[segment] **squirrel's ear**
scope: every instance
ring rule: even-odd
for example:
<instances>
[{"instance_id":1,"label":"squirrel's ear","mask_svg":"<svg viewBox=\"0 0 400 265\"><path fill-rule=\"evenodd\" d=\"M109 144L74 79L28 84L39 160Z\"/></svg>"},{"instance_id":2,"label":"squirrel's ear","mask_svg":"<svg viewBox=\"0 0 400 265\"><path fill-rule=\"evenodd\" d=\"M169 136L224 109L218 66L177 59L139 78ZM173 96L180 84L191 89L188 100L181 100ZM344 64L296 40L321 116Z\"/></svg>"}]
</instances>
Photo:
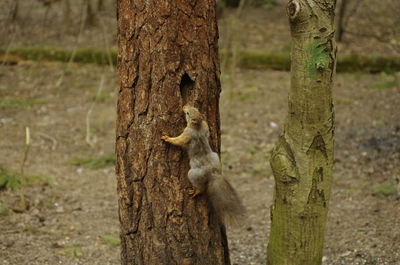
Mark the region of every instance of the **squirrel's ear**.
<instances>
[{"instance_id":1,"label":"squirrel's ear","mask_svg":"<svg viewBox=\"0 0 400 265\"><path fill-rule=\"evenodd\" d=\"M189 105L187 104L185 104L182 108L183 111L186 112L189 110Z\"/></svg>"}]
</instances>

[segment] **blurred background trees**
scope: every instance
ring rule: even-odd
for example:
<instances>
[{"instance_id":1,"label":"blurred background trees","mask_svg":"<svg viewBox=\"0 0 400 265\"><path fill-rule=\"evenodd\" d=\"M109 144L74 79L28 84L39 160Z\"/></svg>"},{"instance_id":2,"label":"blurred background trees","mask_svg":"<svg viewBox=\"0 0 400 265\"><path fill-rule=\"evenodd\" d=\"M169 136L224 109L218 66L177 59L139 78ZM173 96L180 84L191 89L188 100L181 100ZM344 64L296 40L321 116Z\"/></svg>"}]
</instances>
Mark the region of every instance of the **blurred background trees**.
<instances>
[{"instance_id":1,"label":"blurred background trees","mask_svg":"<svg viewBox=\"0 0 400 265\"><path fill-rule=\"evenodd\" d=\"M398 26L400 22L400 1L388 0L377 1L373 0L341 0L338 5L337 16L337 39L339 42L344 41L356 41L356 39L371 39L371 38L384 45L395 52L400 52L400 27Z\"/></svg>"},{"instance_id":2,"label":"blurred background trees","mask_svg":"<svg viewBox=\"0 0 400 265\"><path fill-rule=\"evenodd\" d=\"M38 45L72 47L77 46L98 46L97 39L103 42L103 33L107 32L107 37L114 48L116 39L115 14L115 1L107 0L31 0L27 1L13 0L5 0L0 5L0 32L3 36L0 40L0 48L6 48L11 42L13 46L27 46ZM398 25L400 21L400 1L394 0L338 0L337 17L337 40L343 44L339 46L341 53L394 54L399 52L400 32ZM217 5L219 13L221 36L220 48L224 49L228 42L237 42L240 49L262 50L264 49L277 50L276 44L289 45L289 35L279 27L287 27L287 20L284 13L286 0L218 0ZM241 4L246 10L242 12L240 21L235 24L226 22L234 16L238 16L236 10ZM228 27L234 27L241 32L232 38L226 38ZM84 35L77 44L76 38L80 31ZM84 29L80 27L83 22ZM258 46L253 45L260 42ZM264 23L264 27L259 26Z\"/></svg>"}]
</instances>

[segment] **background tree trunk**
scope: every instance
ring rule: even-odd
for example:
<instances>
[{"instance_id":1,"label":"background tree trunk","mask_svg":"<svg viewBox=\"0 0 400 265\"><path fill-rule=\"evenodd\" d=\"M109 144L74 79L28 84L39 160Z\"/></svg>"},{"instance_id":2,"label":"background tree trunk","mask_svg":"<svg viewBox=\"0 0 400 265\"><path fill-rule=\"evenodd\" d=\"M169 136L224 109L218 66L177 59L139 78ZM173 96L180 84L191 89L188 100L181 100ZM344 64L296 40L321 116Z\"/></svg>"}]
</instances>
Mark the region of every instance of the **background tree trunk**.
<instances>
[{"instance_id":1,"label":"background tree trunk","mask_svg":"<svg viewBox=\"0 0 400 265\"><path fill-rule=\"evenodd\" d=\"M16 21L17 20L19 15L18 16L19 12L19 0L14 0L11 13L11 19L12 21Z\"/></svg>"},{"instance_id":2,"label":"background tree trunk","mask_svg":"<svg viewBox=\"0 0 400 265\"><path fill-rule=\"evenodd\" d=\"M71 9L70 0L66 0L62 1L64 2L64 15L63 13L64 18L64 22L67 27L71 25Z\"/></svg>"},{"instance_id":3,"label":"background tree trunk","mask_svg":"<svg viewBox=\"0 0 400 265\"><path fill-rule=\"evenodd\" d=\"M289 94L289 107L283 133L273 151L271 162L275 180L274 202L271 211L272 222L267 257L267 264L272 265L289 264L310 265L321 264L325 227L331 183L333 159L333 113L332 92L333 78L335 73L336 47L334 36L334 20L335 0L293 0L288 3L287 10L290 22L292 39L292 61L291 88Z\"/></svg>"},{"instance_id":4,"label":"background tree trunk","mask_svg":"<svg viewBox=\"0 0 400 265\"><path fill-rule=\"evenodd\" d=\"M190 184L187 178L189 166L186 153L178 148L164 143L161 139L162 135L179 135L185 126L182 106L186 103L192 103L204 113L210 126L212 148L219 153L220 143L219 110L218 105L220 89L218 48L217 44L218 36L215 9L215 1L193 1L189 0L171 1L142 1L118 0L117 7L119 46L118 64L120 79L116 141L117 164L116 168L119 199L119 212L121 227L122 264L172 264L187 265L230 264L225 229L209 213L207 203L203 195L195 199L190 198L187 193Z\"/></svg>"},{"instance_id":5,"label":"background tree trunk","mask_svg":"<svg viewBox=\"0 0 400 265\"><path fill-rule=\"evenodd\" d=\"M337 33L336 35L337 37L337 41L340 42L343 40L344 31L345 27L345 16L347 13L347 8L349 0L342 0L340 3L338 13Z\"/></svg>"},{"instance_id":6,"label":"background tree trunk","mask_svg":"<svg viewBox=\"0 0 400 265\"><path fill-rule=\"evenodd\" d=\"M86 27L91 27L96 25L97 23L97 18L94 7L93 6L92 0L84 0L85 8L86 11L85 24Z\"/></svg>"},{"instance_id":7,"label":"background tree trunk","mask_svg":"<svg viewBox=\"0 0 400 265\"><path fill-rule=\"evenodd\" d=\"M100 12L105 10L104 4L104 0L98 0L97 3L97 10Z\"/></svg>"}]
</instances>

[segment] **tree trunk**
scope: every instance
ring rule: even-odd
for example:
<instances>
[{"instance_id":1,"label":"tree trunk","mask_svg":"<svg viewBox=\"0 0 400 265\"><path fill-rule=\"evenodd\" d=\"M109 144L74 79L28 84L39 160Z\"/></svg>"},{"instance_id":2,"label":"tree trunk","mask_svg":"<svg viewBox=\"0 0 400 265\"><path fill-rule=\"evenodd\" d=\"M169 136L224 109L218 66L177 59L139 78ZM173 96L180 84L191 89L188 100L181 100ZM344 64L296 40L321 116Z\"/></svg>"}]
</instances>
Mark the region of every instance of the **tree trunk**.
<instances>
[{"instance_id":1,"label":"tree trunk","mask_svg":"<svg viewBox=\"0 0 400 265\"><path fill-rule=\"evenodd\" d=\"M348 3L349 0L343 0L340 2L338 14L337 33L337 41L340 42L343 40L344 31L345 25L344 24L345 19L344 19L346 14Z\"/></svg>"},{"instance_id":2,"label":"tree trunk","mask_svg":"<svg viewBox=\"0 0 400 265\"><path fill-rule=\"evenodd\" d=\"M70 0L64 0L64 22L67 27L71 25L71 9Z\"/></svg>"},{"instance_id":3,"label":"tree trunk","mask_svg":"<svg viewBox=\"0 0 400 265\"><path fill-rule=\"evenodd\" d=\"M104 4L104 0L98 0L97 5L97 9L100 13L101 12L105 10Z\"/></svg>"},{"instance_id":4,"label":"tree trunk","mask_svg":"<svg viewBox=\"0 0 400 265\"><path fill-rule=\"evenodd\" d=\"M335 0L293 0L288 3L287 10L290 23L292 39L292 49L291 88L289 94L289 107L283 133L273 151L270 162L274 173L275 181L274 201L271 210L271 229L267 255L267 264L272 265L290 264L309 265L321 264L322 258L325 226L330 194L333 160L333 116L332 89L335 72L336 54L336 46L334 36L334 20Z\"/></svg>"},{"instance_id":5,"label":"tree trunk","mask_svg":"<svg viewBox=\"0 0 400 265\"><path fill-rule=\"evenodd\" d=\"M19 0L14 0L11 13L11 19L12 21L16 21L18 19L19 9Z\"/></svg>"},{"instance_id":6,"label":"tree trunk","mask_svg":"<svg viewBox=\"0 0 400 265\"><path fill-rule=\"evenodd\" d=\"M86 15L85 22L85 26L88 27L92 27L96 25L97 23L97 17L95 12L93 6L92 0L85 0Z\"/></svg>"},{"instance_id":7,"label":"tree trunk","mask_svg":"<svg viewBox=\"0 0 400 265\"><path fill-rule=\"evenodd\" d=\"M118 64L120 83L116 137L117 166L116 166L121 232L122 264L168 264L187 265L230 264L225 228L210 213L206 199L202 196L193 200L187 193L191 185L187 177L189 162L186 152L165 143L161 139L162 135L179 135L185 126L182 106L187 103L194 105L204 114L210 127L212 148L216 151L220 151L219 103L220 83L219 79L218 34L215 10L215 1L210 0L204 1L181 0L177 1L147 1L117 0L117 9L119 47Z\"/></svg>"}]
</instances>

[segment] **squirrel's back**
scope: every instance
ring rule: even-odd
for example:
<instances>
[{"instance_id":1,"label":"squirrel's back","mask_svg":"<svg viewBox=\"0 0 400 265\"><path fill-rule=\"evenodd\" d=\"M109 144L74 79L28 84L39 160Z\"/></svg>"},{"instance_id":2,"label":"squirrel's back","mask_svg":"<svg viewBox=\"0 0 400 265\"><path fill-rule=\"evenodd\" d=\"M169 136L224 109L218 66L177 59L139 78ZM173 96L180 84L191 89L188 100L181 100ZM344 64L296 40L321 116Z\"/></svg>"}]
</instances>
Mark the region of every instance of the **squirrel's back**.
<instances>
[{"instance_id":1,"label":"squirrel's back","mask_svg":"<svg viewBox=\"0 0 400 265\"><path fill-rule=\"evenodd\" d=\"M196 124L189 127L191 138L191 139L188 145L187 150L190 158L199 156L203 156L208 154L212 152L211 148L210 147L208 137L209 139L209 132L207 123L204 121L202 121L201 124Z\"/></svg>"}]
</instances>

